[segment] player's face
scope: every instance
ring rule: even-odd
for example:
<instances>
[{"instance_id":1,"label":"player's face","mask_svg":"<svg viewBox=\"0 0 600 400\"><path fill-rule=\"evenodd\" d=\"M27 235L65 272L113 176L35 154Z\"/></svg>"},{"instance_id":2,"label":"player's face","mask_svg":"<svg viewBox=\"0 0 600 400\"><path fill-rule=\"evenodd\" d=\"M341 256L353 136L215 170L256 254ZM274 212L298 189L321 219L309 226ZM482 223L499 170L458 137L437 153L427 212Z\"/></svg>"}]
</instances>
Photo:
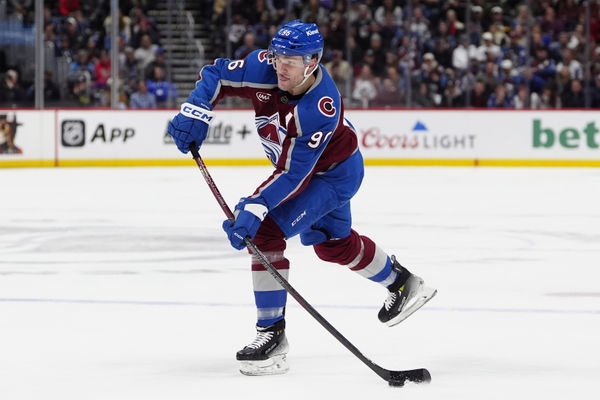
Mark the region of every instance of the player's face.
<instances>
[{"instance_id":1,"label":"player's face","mask_svg":"<svg viewBox=\"0 0 600 400\"><path fill-rule=\"evenodd\" d=\"M278 87L283 90L291 92L295 88L304 80L304 73L306 66L300 56L291 56L275 55L274 59L278 80Z\"/></svg>"}]
</instances>

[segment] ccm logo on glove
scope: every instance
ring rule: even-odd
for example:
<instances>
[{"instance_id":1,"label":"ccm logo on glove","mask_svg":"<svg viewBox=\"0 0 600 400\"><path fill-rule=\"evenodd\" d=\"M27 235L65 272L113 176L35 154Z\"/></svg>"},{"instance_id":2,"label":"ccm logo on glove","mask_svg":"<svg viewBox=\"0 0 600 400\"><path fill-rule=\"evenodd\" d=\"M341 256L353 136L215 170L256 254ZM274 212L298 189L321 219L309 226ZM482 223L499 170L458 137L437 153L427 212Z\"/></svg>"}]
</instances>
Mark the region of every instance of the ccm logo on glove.
<instances>
[{"instance_id":1,"label":"ccm logo on glove","mask_svg":"<svg viewBox=\"0 0 600 400\"><path fill-rule=\"evenodd\" d=\"M210 124L214 116L214 112L208 110L194 105L186 102L181 105L180 113L188 117L196 119Z\"/></svg>"}]
</instances>

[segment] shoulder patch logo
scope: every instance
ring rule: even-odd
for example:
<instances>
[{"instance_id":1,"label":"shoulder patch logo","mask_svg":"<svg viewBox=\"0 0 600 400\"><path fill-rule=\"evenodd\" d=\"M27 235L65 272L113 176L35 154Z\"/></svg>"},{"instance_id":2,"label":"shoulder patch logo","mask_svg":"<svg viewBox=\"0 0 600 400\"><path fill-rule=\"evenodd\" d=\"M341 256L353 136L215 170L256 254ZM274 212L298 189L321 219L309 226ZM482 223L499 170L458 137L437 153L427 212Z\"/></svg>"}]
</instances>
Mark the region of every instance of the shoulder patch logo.
<instances>
[{"instance_id":1,"label":"shoulder patch logo","mask_svg":"<svg viewBox=\"0 0 600 400\"><path fill-rule=\"evenodd\" d=\"M319 100L318 104L318 108L320 112L324 115L328 117L332 117L336 114L336 109L333 104L334 102L332 98L328 96L324 96Z\"/></svg>"},{"instance_id":2,"label":"shoulder patch logo","mask_svg":"<svg viewBox=\"0 0 600 400\"><path fill-rule=\"evenodd\" d=\"M267 63L268 64L272 64L272 59L266 55L269 53L265 50L258 52L258 58L260 62L264 62L266 59Z\"/></svg>"},{"instance_id":3,"label":"shoulder patch logo","mask_svg":"<svg viewBox=\"0 0 600 400\"><path fill-rule=\"evenodd\" d=\"M272 94L270 93L260 92L256 92L256 98L260 101L266 103L267 103L271 100Z\"/></svg>"}]
</instances>

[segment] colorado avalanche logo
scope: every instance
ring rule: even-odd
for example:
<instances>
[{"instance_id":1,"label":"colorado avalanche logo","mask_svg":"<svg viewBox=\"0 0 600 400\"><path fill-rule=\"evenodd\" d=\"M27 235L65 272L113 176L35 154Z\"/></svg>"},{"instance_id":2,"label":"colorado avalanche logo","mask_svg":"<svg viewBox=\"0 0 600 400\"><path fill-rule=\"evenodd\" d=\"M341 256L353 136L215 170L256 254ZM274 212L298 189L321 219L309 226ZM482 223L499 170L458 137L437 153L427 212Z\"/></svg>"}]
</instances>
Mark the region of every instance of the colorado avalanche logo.
<instances>
[{"instance_id":1,"label":"colorado avalanche logo","mask_svg":"<svg viewBox=\"0 0 600 400\"><path fill-rule=\"evenodd\" d=\"M266 60L268 64L272 64L273 61L272 58L267 56L268 52L265 50L258 52L258 58L260 62L264 62Z\"/></svg>"},{"instance_id":2,"label":"colorado avalanche logo","mask_svg":"<svg viewBox=\"0 0 600 400\"><path fill-rule=\"evenodd\" d=\"M281 155L283 141L287 132L285 128L280 125L279 113L276 113L270 116L257 116L255 119L256 126L265 152L270 161L275 165Z\"/></svg>"},{"instance_id":3,"label":"colorado avalanche logo","mask_svg":"<svg viewBox=\"0 0 600 400\"><path fill-rule=\"evenodd\" d=\"M336 109L333 105L333 100L331 97L325 96L319 100L318 104L318 108L320 112L324 115L328 117L332 117L336 114Z\"/></svg>"}]
</instances>

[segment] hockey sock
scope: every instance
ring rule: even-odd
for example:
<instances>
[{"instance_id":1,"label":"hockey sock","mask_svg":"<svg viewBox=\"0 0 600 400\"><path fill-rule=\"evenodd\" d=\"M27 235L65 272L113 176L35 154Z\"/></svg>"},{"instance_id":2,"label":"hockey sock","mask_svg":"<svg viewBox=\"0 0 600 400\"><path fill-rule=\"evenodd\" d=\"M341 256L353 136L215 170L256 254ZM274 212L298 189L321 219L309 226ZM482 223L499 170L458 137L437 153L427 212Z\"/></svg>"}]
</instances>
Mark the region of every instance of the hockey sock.
<instances>
[{"instance_id":1,"label":"hockey sock","mask_svg":"<svg viewBox=\"0 0 600 400\"><path fill-rule=\"evenodd\" d=\"M359 235L356 231L351 230L351 234L344 239L330 240L314 246L315 251L319 258L326 261L338 263L363 276L386 287L395 282L398 275L392 267L392 262L389 256L382 250L368 237Z\"/></svg>"}]
</instances>

